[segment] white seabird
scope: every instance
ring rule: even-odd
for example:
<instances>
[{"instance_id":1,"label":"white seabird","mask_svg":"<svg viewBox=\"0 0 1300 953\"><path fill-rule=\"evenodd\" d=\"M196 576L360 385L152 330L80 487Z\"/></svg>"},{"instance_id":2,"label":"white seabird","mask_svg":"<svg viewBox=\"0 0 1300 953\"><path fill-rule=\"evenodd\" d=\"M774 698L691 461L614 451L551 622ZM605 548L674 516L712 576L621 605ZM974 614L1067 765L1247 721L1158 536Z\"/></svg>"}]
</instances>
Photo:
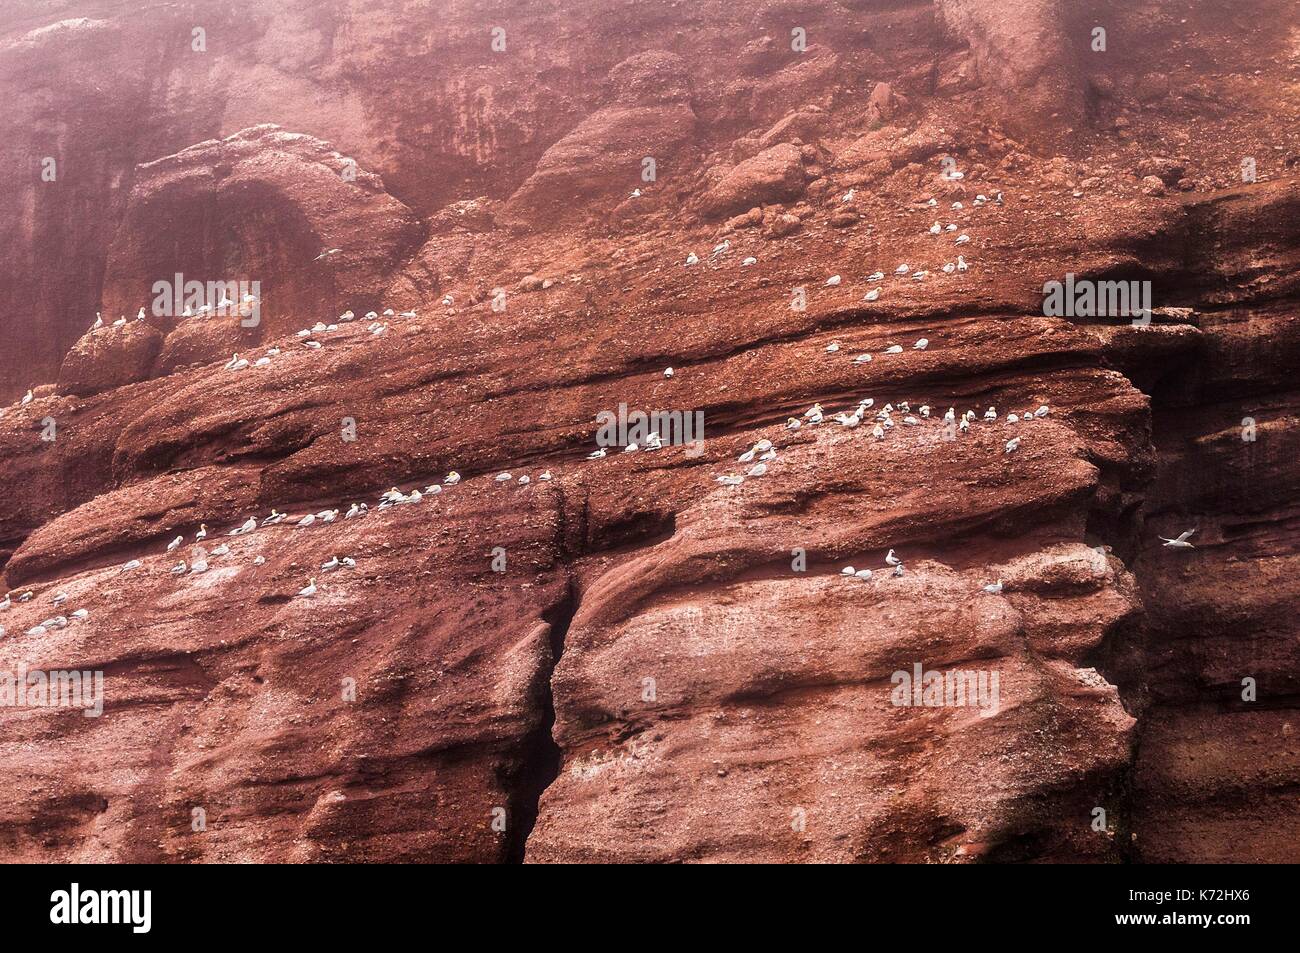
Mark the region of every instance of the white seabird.
<instances>
[{"instance_id":1,"label":"white seabird","mask_svg":"<svg viewBox=\"0 0 1300 953\"><path fill-rule=\"evenodd\" d=\"M957 272L964 272L968 270L968 264L960 254L957 259Z\"/></svg>"},{"instance_id":2,"label":"white seabird","mask_svg":"<svg viewBox=\"0 0 1300 953\"><path fill-rule=\"evenodd\" d=\"M316 521L316 514L308 513L297 521L296 525L300 528L310 526Z\"/></svg>"},{"instance_id":3,"label":"white seabird","mask_svg":"<svg viewBox=\"0 0 1300 953\"><path fill-rule=\"evenodd\" d=\"M909 264L903 263L898 266L895 270L895 275L902 275L906 274L911 270Z\"/></svg>"},{"instance_id":4,"label":"white seabird","mask_svg":"<svg viewBox=\"0 0 1300 953\"><path fill-rule=\"evenodd\" d=\"M872 578L873 574L872 570L868 569L861 569L854 573L855 578L863 580L868 580Z\"/></svg>"},{"instance_id":5,"label":"white seabird","mask_svg":"<svg viewBox=\"0 0 1300 953\"><path fill-rule=\"evenodd\" d=\"M913 349L918 350L925 350L928 346L929 342L927 338L921 338L916 341L913 346Z\"/></svg>"},{"instance_id":6,"label":"white seabird","mask_svg":"<svg viewBox=\"0 0 1300 953\"><path fill-rule=\"evenodd\" d=\"M900 566L902 562L895 554L895 549L889 549L885 558L886 564L892 567Z\"/></svg>"},{"instance_id":7,"label":"white seabird","mask_svg":"<svg viewBox=\"0 0 1300 953\"><path fill-rule=\"evenodd\" d=\"M885 350L884 353L893 354L902 353L903 349L901 345L893 345Z\"/></svg>"},{"instance_id":8,"label":"white seabird","mask_svg":"<svg viewBox=\"0 0 1300 953\"><path fill-rule=\"evenodd\" d=\"M607 449L602 447L587 455L587 460L593 460L603 458L607 455Z\"/></svg>"},{"instance_id":9,"label":"white seabird","mask_svg":"<svg viewBox=\"0 0 1300 953\"><path fill-rule=\"evenodd\" d=\"M542 481L549 481L553 480L553 476L549 470L545 470L539 475L538 479Z\"/></svg>"},{"instance_id":10,"label":"white seabird","mask_svg":"<svg viewBox=\"0 0 1300 953\"><path fill-rule=\"evenodd\" d=\"M52 598L52 604L56 606L60 605L67 601L69 595L64 591L60 591Z\"/></svg>"},{"instance_id":11,"label":"white seabird","mask_svg":"<svg viewBox=\"0 0 1300 953\"><path fill-rule=\"evenodd\" d=\"M1002 579L998 579L995 583L986 585L983 587L983 591L987 593L996 594L1001 593L1003 589Z\"/></svg>"},{"instance_id":12,"label":"white seabird","mask_svg":"<svg viewBox=\"0 0 1300 953\"><path fill-rule=\"evenodd\" d=\"M34 398L32 389L29 389L21 400L20 402L20 406L25 406L31 403Z\"/></svg>"},{"instance_id":13,"label":"white seabird","mask_svg":"<svg viewBox=\"0 0 1300 953\"><path fill-rule=\"evenodd\" d=\"M1191 543L1186 540L1198 530L1196 528L1185 531L1176 538L1171 539L1160 536L1164 547L1167 548L1195 548Z\"/></svg>"},{"instance_id":14,"label":"white seabird","mask_svg":"<svg viewBox=\"0 0 1300 953\"><path fill-rule=\"evenodd\" d=\"M876 301L880 296L880 288L874 288L866 293L863 298L864 301Z\"/></svg>"},{"instance_id":15,"label":"white seabird","mask_svg":"<svg viewBox=\"0 0 1300 953\"><path fill-rule=\"evenodd\" d=\"M88 618L90 611L84 608L80 608L71 612L71 617L80 620Z\"/></svg>"},{"instance_id":16,"label":"white seabird","mask_svg":"<svg viewBox=\"0 0 1300 953\"><path fill-rule=\"evenodd\" d=\"M885 276L881 270L874 272L866 278L866 282L876 282L882 280Z\"/></svg>"},{"instance_id":17,"label":"white seabird","mask_svg":"<svg viewBox=\"0 0 1300 953\"><path fill-rule=\"evenodd\" d=\"M450 486L455 485L460 482L461 478L460 474L455 470L449 472L443 481L444 484Z\"/></svg>"},{"instance_id":18,"label":"white seabird","mask_svg":"<svg viewBox=\"0 0 1300 953\"><path fill-rule=\"evenodd\" d=\"M171 552L177 549L184 541L183 535L177 537L167 545L167 552Z\"/></svg>"},{"instance_id":19,"label":"white seabird","mask_svg":"<svg viewBox=\"0 0 1300 953\"><path fill-rule=\"evenodd\" d=\"M690 252L685 261L685 266L692 266L698 264L699 260L698 256L694 252Z\"/></svg>"},{"instance_id":20,"label":"white seabird","mask_svg":"<svg viewBox=\"0 0 1300 953\"><path fill-rule=\"evenodd\" d=\"M211 554L213 557L217 557L227 555L230 551L229 546L223 543L219 545L213 550Z\"/></svg>"},{"instance_id":21,"label":"white seabird","mask_svg":"<svg viewBox=\"0 0 1300 953\"><path fill-rule=\"evenodd\" d=\"M884 429L880 424L876 424L872 431L873 437L877 440L884 440Z\"/></svg>"},{"instance_id":22,"label":"white seabird","mask_svg":"<svg viewBox=\"0 0 1300 953\"><path fill-rule=\"evenodd\" d=\"M996 421L997 417L997 413L994 406L990 406L986 411L983 418L986 421Z\"/></svg>"},{"instance_id":23,"label":"white seabird","mask_svg":"<svg viewBox=\"0 0 1300 953\"><path fill-rule=\"evenodd\" d=\"M340 565L340 561L337 555L334 555L331 559L324 563L322 563L320 568L327 571L335 568Z\"/></svg>"},{"instance_id":24,"label":"white seabird","mask_svg":"<svg viewBox=\"0 0 1300 953\"><path fill-rule=\"evenodd\" d=\"M840 346L838 342L833 342L826 346L824 350L828 353L834 353L840 351Z\"/></svg>"},{"instance_id":25,"label":"white seabird","mask_svg":"<svg viewBox=\"0 0 1300 953\"><path fill-rule=\"evenodd\" d=\"M314 577L309 580L309 584L305 587L299 590L298 595L302 597L310 597L315 595L317 591L317 588Z\"/></svg>"},{"instance_id":26,"label":"white seabird","mask_svg":"<svg viewBox=\"0 0 1300 953\"><path fill-rule=\"evenodd\" d=\"M1033 413L1033 417L1040 418L1047 416L1050 412L1050 408L1045 404L1038 407Z\"/></svg>"},{"instance_id":27,"label":"white seabird","mask_svg":"<svg viewBox=\"0 0 1300 953\"><path fill-rule=\"evenodd\" d=\"M139 568L143 563L138 559L133 559L124 564L119 570L119 573L124 573Z\"/></svg>"},{"instance_id":28,"label":"white seabird","mask_svg":"<svg viewBox=\"0 0 1300 953\"><path fill-rule=\"evenodd\" d=\"M796 430L801 427L801 423L799 419L794 417L789 417L787 420L785 430Z\"/></svg>"},{"instance_id":29,"label":"white seabird","mask_svg":"<svg viewBox=\"0 0 1300 953\"><path fill-rule=\"evenodd\" d=\"M205 539L207 535L207 528L205 523L201 523L200 530L195 535L195 540L198 541Z\"/></svg>"},{"instance_id":30,"label":"white seabird","mask_svg":"<svg viewBox=\"0 0 1300 953\"><path fill-rule=\"evenodd\" d=\"M757 257L749 256L742 260L741 265L744 266L751 266L757 263Z\"/></svg>"},{"instance_id":31,"label":"white seabird","mask_svg":"<svg viewBox=\"0 0 1300 953\"><path fill-rule=\"evenodd\" d=\"M262 525L264 526L277 524L283 521L285 514L280 513L273 507L271 514L262 520Z\"/></svg>"},{"instance_id":32,"label":"white seabird","mask_svg":"<svg viewBox=\"0 0 1300 953\"><path fill-rule=\"evenodd\" d=\"M825 285L830 287L837 286L841 283L841 276L837 274L831 276L826 280Z\"/></svg>"},{"instance_id":33,"label":"white seabird","mask_svg":"<svg viewBox=\"0 0 1300 953\"><path fill-rule=\"evenodd\" d=\"M714 479L721 484L734 487L739 485L744 482L744 477L732 474L718 476Z\"/></svg>"},{"instance_id":34,"label":"white seabird","mask_svg":"<svg viewBox=\"0 0 1300 953\"><path fill-rule=\"evenodd\" d=\"M962 233L964 234L959 235L955 242L956 245L960 245L968 243L971 240L968 234Z\"/></svg>"},{"instance_id":35,"label":"white seabird","mask_svg":"<svg viewBox=\"0 0 1300 953\"><path fill-rule=\"evenodd\" d=\"M1019 436L1007 441L1004 449L1004 453L1011 453L1018 449L1021 441Z\"/></svg>"},{"instance_id":36,"label":"white seabird","mask_svg":"<svg viewBox=\"0 0 1300 953\"><path fill-rule=\"evenodd\" d=\"M674 370L671 366L664 369L663 376L666 378L672 378L674 375Z\"/></svg>"},{"instance_id":37,"label":"white seabird","mask_svg":"<svg viewBox=\"0 0 1300 953\"><path fill-rule=\"evenodd\" d=\"M494 477L495 481L499 483L511 481L512 475L508 472L501 472Z\"/></svg>"},{"instance_id":38,"label":"white seabird","mask_svg":"<svg viewBox=\"0 0 1300 953\"><path fill-rule=\"evenodd\" d=\"M251 532L256 529L258 525L257 520L253 517L251 517L239 527L232 531L227 535L236 536Z\"/></svg>"},{"instance_id":39,"label":"white seabird","mask_svg":"<svg viewBox=\"0 0 1300 953\"><path fill-rule=\"evenodd\" d=\"M862 364L870 362L872 359L871 354L863 353L856 356L854 359L854 364Z\"/></svg>"},{"instance_id":40,"label":"white seabird","mask_svg":"<svg viewBox=\"0 0 1300 953\"><path fill-rule=\"evenodd\" d=\"M855 568L851 565L849 565L844 567L841 571L841 575L852 576L855 572Z\"/></svg>"},{"instance_id":41,"label":"white seabird","mask_svg":"<svg viewBox=\"0 0 1300 953\"><path fill-rule=\"evenodd\" d=\"M103 327L103 322L101 314L97 312L96 320L93 326L92 325L92 330L96 330Z\"/></svg>"},{"instance_id":42,"label":"white seabird","mask_svg":"<svg viewBox=\"0 0 1300 953\"><path fill-rule=\"evenodd\" d=\"M933 235L938 235L942 232L942 227L938 221L935 221L929 229L929 233Z\"/></svg>"},{"instance_id":43,"label":"white seabird","mask_svg":"<svg viewBox=\"0 0 1300 953\"><path fill-rule=\"evenodd\" d=\"M767 465L764 463L757 463L747 472L746 476L753 478L763 477L767 472Z\"/></svg>"}]
</instances>

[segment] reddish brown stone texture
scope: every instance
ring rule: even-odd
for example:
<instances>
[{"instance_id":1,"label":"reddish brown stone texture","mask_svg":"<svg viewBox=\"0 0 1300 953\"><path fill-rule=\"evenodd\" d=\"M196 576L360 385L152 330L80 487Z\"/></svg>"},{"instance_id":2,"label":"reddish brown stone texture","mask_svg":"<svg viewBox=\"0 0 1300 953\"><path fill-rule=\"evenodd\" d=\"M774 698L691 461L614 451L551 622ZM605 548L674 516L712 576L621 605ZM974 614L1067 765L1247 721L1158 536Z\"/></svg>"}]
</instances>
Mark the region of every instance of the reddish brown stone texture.
<instances>
[{"instance_id":1,"label":"reddish brown stone texture","mask_svg":"<svg viewBox=\"0 0 1300 953\"><path fill-rule=\"evenodd\" d=\"M210 50L190 54L191 15L104 3L84 22L76 5L12 4L0 26L1 157L18 170L61 156L57 183L23 180L0 196L16 232L0 255L0 396L36 395L0 415L0 559L15 603L0 613L0 667L103 669L106 713L5 709L0 749L16 780L0 799L0 855L9 860L174 861L1074 861L1295 860L1296 604L1297 234L1296 126L1277 2L1258 0L1224 18L1203 5L981 3L662 7L649 22L622 5L535 4L506 18L464 3L433 27L402 3L363 16L343 2L251 4L232 51L228 3L196 4ZM86 334L96 310L132 316L176 270L196 279L262 280L263 323L158 317ZM1065 276L1152 280L1158 313L1149 328L1111 319L1043 317L1042 285ZM705 445L588 459L599 412L619 408L704 413ZM913 667L997 674L998 710L896 706L892 677ZM934 411L918 425L784 428L816 400L837 412L865 397ZM368 501L366 518L225 536L252 514L317 512ZM202 523L232 549L201 575L170 575ZM715 482L759 439L775 445L768 473L733 489ZM377 510L379 492L436 483L453 468L466 479L417 504ZM994 405L1001 418L947 440L942 414ZM27 636L44 618L84 606L88 620ZM1196 550L1168 551L1155 538L1196 526ZM311 334L315 351L297 333L352 309L360 319ZM1105 58L1086 49L1093 17L1109 28ZM901 262L930 273L923 282L891 276ZM354 570L320 570L334 554L355 557ZM1245 156L1256 158L1260 182L1240 182ZM883 565L891 547L906 560L902 578ZM268 365L225 371L231 353ZM1046 418L1008 423L1045 403ZM942 273L962 253L970 271Z\"/></svg>"}]
</instances>

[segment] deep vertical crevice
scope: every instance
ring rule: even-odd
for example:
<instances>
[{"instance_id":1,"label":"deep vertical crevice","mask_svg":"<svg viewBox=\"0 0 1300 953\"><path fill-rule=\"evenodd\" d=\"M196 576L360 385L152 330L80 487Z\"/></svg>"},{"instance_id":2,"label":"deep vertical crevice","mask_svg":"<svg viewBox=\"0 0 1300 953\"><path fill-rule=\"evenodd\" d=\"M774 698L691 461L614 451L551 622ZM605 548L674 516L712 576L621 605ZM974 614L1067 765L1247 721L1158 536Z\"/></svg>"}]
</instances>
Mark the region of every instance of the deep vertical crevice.
<instances>
[{"instance_id":1,"label":"deep vertical crevice","mask_svg":"<svg viewBox=\"0 0 1300 953\"><path fill-rule=\"evenodd\" d=\"M527 843L537 821L541 796L559 775L563 753L552 735L556 717L552 682L555 670L562 657L568 631L578 605L576 587L571 577L561 600L543 612L542 617L549 627L549 665L539 681L536 700L542 712L541 723L524 740L520 767L511 784L510 836L506 856L508 863L523 863L525 856Z\"/></svg>"}]
</instances>

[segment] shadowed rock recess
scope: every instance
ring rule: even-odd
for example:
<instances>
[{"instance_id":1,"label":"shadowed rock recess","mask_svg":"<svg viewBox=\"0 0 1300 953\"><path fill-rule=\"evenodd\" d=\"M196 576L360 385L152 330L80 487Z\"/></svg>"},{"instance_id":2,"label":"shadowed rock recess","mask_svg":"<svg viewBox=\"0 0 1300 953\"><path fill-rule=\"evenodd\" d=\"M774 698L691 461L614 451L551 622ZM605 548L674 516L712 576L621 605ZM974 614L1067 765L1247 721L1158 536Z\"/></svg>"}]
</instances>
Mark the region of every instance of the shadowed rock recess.
<instances>
[{"instance_id":1,"label":"shadowed rock recess","mask_svg":"<svg viewBox=\"0 0 1300 953\"><path fill-rule=\"evenodd\" d=\"M770 2L199 0L148 6L127 0L10 0L0 11L0 162L10 174L0 194L0 569L0 672L102 672L102 716L0 688L0 859L8 861L903 862L1300 861L1300 37L1300 14L1289 0L927 0ZM1044 302L1048 282L1149 296L1150 315ZM168 306L177 277L230 292L235 305L188 316ZM662 447L636 424L659 412Z\"/></svg>"}]
</instances>

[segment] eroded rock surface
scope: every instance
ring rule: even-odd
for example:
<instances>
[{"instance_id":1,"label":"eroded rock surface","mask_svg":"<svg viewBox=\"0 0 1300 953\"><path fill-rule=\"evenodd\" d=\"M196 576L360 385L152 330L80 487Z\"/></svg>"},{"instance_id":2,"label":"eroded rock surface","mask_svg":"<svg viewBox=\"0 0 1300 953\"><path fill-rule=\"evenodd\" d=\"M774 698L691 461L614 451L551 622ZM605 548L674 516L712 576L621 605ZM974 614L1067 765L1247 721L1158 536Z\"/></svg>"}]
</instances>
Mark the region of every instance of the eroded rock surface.
<instances>
[{"instance_id":1,"label":"eroded rock surface","mask_svg":"<svg viewBox=\"0 0 1300 953\"><path fill-rule=\"evenodd\" d=\"M20 168L57 140L61 178L20 184L0 198L18 228L0 258L0 395L34 397L0 414L0 558L11 603L0 611L0 668L103 672L103 716L44 707L0 708L0 749L15 778L0 801L0 856L26 861L1295 861L1296 591L1297 398L1300 151L1280 3L1254 0L1227 22L1197 6L956 2L743 8L710 0L631 21L625 7L532 5L508 22L500 52L481 3L451 7L436 31L400 3L363 15L347 3L272 0L249 14L238 56L222 48L229 12L212 2L207 59L170 46L193 17L108 2L86 21L22 2L0 33L0 81L15 103L0 148ZM177 271L197 280L262 280L262 319L157 317L86 333L95 311L131 317ZM1042 287L1069 274L1082 281L1150 281L1153 317L1045 313ZM626 433L595 460L598 413L620 409L703 418L703 439L625 452ZM965 696L926 695L925 673L970 676ZM1106 22L1112 55L1087 58L1092 17ZM1158 540L1194 528L1194 550L1170 550ZM828 422L788 427L819 402ZM421 500L379 508L393 486ZM856 427L833 421L872 398Z\"/></svg>"}]
</instances>

